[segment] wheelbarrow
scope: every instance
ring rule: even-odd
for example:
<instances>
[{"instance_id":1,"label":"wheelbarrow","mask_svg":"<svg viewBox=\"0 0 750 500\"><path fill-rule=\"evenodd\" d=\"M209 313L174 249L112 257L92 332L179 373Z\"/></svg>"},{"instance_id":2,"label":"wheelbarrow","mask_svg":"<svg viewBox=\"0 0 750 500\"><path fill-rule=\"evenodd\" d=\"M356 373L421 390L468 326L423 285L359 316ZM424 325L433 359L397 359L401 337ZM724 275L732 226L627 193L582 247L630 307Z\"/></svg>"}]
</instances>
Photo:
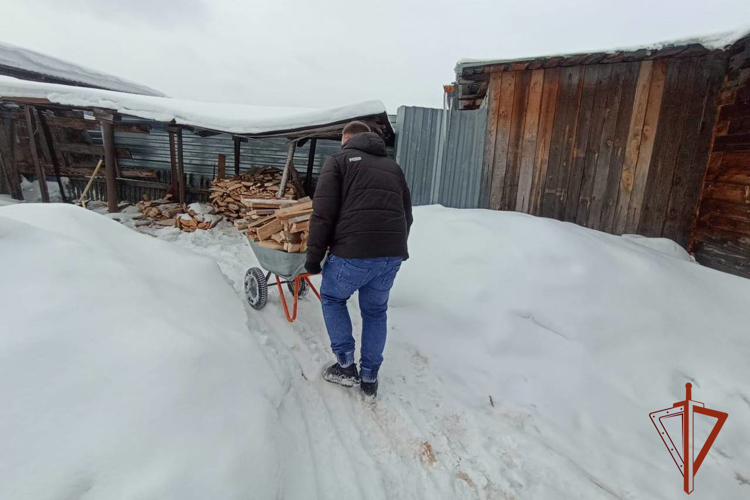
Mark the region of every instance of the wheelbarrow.
<instances>
[{"instance_id":1,"label":"wheelbarrow","mask_svg":"<svg viewBox=\"0 0 750 500\"><path fill-rule=\"evenodd\" d=\"M306 253L289 253L282 251L263 247L249 238L247 239L261 267L253 267L247 270L244 282L246 297L249 305L258 311L266 306L268 295L268 288L271 276L275 277L276 284L279 291L286 318L290 323L296 320L298 308L298 299L306 297L311 289L320 301L320 294L309 279L312 274L304 272L304 267L306 260ZM290 314L283 284L287 287L293 296L293 308Z\"/></svg>"}]
</instances>

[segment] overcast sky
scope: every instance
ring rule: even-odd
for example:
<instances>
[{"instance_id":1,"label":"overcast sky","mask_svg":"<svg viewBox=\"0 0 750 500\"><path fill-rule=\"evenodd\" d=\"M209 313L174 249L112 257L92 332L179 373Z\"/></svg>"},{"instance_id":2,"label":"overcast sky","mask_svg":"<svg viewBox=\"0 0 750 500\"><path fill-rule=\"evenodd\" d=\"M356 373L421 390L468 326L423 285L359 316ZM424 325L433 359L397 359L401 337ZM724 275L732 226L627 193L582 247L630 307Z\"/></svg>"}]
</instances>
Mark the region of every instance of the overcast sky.
<instances>
[{"instance_id":1,"label":"overcast sky","mask_svg":"<svg viewBox=\"0 0 750 500\"><path fill-rule=\"evenodd\" d=\"M453 81L455 63L462 57L499 58L604 49L729 30L750 25L750 0L496 0L492 1L394 0L357 1L329 0L0 0L0 40L35 50L150 86L171 96L198 100L299 107L329 107L372 99L381 99L392 113L401 105L442 106L442 84Z\"/></svg>"}]
</instances>

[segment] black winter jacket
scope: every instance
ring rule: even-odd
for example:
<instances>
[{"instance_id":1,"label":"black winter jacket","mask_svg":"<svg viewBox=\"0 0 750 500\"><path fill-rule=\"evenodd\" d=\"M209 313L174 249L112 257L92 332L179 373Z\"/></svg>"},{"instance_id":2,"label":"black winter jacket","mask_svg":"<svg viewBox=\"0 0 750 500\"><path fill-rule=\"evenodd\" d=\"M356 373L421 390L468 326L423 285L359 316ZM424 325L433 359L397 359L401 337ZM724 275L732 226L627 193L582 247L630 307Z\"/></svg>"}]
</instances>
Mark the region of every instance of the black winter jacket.
<instances>
[{"instance_id":1,"label":"black winter jacket","mask_svg":"<svg viewBox=\"0 0 750 500\"><path fill-rule=\"evenodd\" d=\"M307 253L308 268L315 268L320 265L328 249L337 257L348 258L408 257L407 240L413 220L410 194L403 172L397 163L386 156L385 142L375 133L369 132L355 135L344 144L341 151L327 159L320 174L314 197Z\"/></svg>"}]
</instances>

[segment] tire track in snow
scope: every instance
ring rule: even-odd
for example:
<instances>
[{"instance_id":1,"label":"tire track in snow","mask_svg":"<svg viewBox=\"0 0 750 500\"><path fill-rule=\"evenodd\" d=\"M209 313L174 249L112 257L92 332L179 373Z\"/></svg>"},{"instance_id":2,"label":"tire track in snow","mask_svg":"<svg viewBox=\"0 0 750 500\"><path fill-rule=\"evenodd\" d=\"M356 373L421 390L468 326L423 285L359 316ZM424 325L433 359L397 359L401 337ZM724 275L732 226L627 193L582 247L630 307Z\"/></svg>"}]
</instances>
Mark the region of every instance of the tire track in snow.
<instances>
[{"instance_id":1,"label":"tire track in snow","mask_svg":"<svg viewBox=\"0 0 750 500\"><path fill-rule=\"evenodd\" d=\"M287 391L277 408L283 426L290 438L280 443L288 460L284 465L284 483L279 485L279 498L401 498L500 499L535 498L558 498L561 491L570 491L569 478L559 473L561 461L557 453L550 455L539 436L532 436L519 429L512 415L506 416L501 408L469 407L431 374L428 360L419 354L416 348L402 342L389 341L382 376L381 394L374 406L363 402L356 392L328 384L319 376L326 360L333 360L319 307L314 298L301 301L298 322L291 326L285 320L277 292L272 291L265 311L254 311L246 305L248 333L254 336ZM194 233L165 234L163 238L216 261L244 304L243 278L247 268L258 265L243 237L230 228L208 237ZM424 442L429 442L437 459L433 466L423 462L419 455ZM589 482L590 490L580 492L579 498L610 498L603 490ZM362 331L359 309L355 299L351 309L355 332ZM398 324L393 327L388 336L399 337ZM525 463L525 456L536 457L534 464Z\"/></svg>"}]
</instances>

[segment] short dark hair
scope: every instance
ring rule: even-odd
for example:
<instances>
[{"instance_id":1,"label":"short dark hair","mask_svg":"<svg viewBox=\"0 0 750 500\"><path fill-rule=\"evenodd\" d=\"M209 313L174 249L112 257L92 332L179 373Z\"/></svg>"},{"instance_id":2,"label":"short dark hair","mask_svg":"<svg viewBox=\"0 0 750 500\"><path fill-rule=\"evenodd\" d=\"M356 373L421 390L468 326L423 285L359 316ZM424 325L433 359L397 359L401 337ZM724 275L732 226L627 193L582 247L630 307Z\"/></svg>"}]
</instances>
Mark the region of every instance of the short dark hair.
<instances>
[{"instance_id":1,"label":"short dark hair","mask_svg":"<svg viewBox=\"0 0 750 500\"><path fill-rule=\"evenodd\" d=\"M371 130L369 126L363 122L359 121L352 121L345 126L342 133L342 136L347 135L355 135L361 133L370 132Z\"/></svg>"}]
</instances>

